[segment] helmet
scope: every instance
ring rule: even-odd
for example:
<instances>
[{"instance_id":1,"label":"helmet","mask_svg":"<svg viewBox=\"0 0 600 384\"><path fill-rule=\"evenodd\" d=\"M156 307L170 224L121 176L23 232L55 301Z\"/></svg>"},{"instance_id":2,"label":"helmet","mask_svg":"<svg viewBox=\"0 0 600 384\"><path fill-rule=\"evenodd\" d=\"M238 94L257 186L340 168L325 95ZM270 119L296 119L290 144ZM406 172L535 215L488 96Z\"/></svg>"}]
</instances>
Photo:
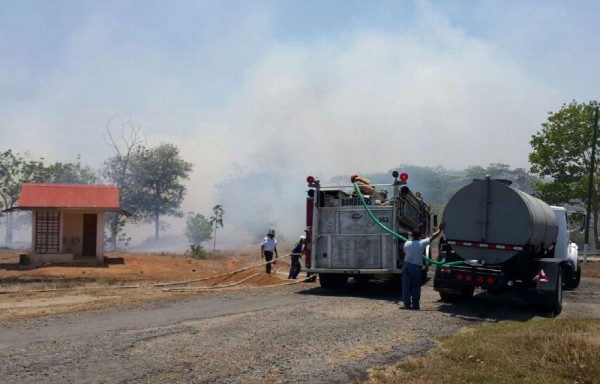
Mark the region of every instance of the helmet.
<instances>
[{"instance_id":1,"label":"helmet","mask_svg":"<svg viewBox=\"0 0 600 384\"><path fill-rule=\"evenodd\" d=\"M302 235L299 237L299 241L302 241L306 239L306 236L304 235Z\"/></svg>"},{"instance_id":2,"label":"helmet","mask_svg":"<svg viewBox=\"0 0 600 384\"><path fill-rule=\"evenodd\" d=\"M269 229L267 235L271 235L275 236L275 230L273 229Z\"/></svg>"}]
</instances>

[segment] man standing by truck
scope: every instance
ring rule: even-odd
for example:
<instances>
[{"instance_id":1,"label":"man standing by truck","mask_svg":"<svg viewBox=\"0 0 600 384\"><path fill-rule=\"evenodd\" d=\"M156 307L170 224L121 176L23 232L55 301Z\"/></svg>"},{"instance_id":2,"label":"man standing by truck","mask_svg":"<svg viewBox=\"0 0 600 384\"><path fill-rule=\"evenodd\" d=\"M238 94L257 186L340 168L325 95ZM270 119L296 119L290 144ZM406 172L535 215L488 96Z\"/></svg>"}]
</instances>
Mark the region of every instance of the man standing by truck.
<instances>
[{"instance_id":1,"label":"man standing by truck","mask_svg":"<svg viewBox=\"0 0 600 384\"><path fill-rule=\"evenodd\" d=\"M301 265L299 260L304 250L304 246L306 237L305 235L301 235L298 242L294 246L291 252L291 264L288 279L296 279L301 270Z\"/></svg>"},{"instance_id":2,"label":"man standing by truck","mask_svg":"<svg viewBox=\"0 0 600 384\"><path fill-rule=\"evenodd\" d=\"M405 255L404 263L402 273L402 294L405 309L420 310L420 298L422 282L423 255L427 246L440 235L445 226L445 222L441 222L436 231L427 238L421 240L421 233L420 229L415 229L412 233L412 240L406 241L403 248Z\"/></svg>"}]
</instances>

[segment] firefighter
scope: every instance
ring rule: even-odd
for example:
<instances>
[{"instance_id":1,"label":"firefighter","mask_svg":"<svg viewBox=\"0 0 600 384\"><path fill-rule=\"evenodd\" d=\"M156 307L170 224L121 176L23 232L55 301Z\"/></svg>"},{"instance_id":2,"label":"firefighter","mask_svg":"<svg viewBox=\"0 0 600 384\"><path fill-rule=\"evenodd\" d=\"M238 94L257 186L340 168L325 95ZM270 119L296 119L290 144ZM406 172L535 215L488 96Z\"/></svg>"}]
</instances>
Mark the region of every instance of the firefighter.
<instances>
[{"instance_id":1,"label":"firefighter","mask_svg":"<svg viewBox=\"0 0 600 384\"><path fill-rule=\"evenodd\" d=\"M296 279L301 270L301 265L299 260L304 250L304 246L306 237L303 235L301 235L298 242L294 246L291 252L291 264L288 279Z\"/></svg>"},{"instance_id":2,"label":"firefighter","mask_svg":"<svg viewBox=\"0 0 600 384\"><path fill-rule=\"evenodd\" d=\"M423 257L426 246L440 235L445 226L445 222L441 222L436 231L427 238L421 240L421 229L416 229L412 231L412 240L406 241L404 247L405 258L402 273L402 294L405 309L420 310L420 299L422 280Z\"/></svg>"},{"instance_id":3,"label":"firefighter","mask_svg":"<svg viewBox=\"0 0 600 384\"><path fill-rule=\"evenodd\" d=\"M275 262L273 259L273 253L275 253L275 261L278 257L277 246L277 241L275 238L275 229L269 229L266 237L262 240L261 245L261 254L263 258L267 261L266 268L266 273L271 275L271 270L272 266Z\"/></svg>"}]
</instances>

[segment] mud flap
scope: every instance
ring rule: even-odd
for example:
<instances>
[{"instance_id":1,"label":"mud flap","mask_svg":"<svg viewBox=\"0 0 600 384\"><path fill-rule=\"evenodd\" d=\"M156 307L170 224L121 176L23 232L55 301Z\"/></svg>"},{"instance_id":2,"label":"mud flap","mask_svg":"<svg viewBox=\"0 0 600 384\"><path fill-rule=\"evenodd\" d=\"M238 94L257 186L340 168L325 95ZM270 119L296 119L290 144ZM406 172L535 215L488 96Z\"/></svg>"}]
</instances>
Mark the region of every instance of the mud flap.
<instances>
[{"instance_id":1,"label":"mud flap","mask_svg":"<svg viewBox=\"0 0 600 384\"><path fill-rule=\"evenodd\" d=\"M552 258L545 258L537 261L536 265L535 272L531 278L532 288L524 292L525 298L528 302L548 311L558 314L562 308L562 293L563 289L562 284L562 277L561 260Z\"/></svg>"}]
</instances>

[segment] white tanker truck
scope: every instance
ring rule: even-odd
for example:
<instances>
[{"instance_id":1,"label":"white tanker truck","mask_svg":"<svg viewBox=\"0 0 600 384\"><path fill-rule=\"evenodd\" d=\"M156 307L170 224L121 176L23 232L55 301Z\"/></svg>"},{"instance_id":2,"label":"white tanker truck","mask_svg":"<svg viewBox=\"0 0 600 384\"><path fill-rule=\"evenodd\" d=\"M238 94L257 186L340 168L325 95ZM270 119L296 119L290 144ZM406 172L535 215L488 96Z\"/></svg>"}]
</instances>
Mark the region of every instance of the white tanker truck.
<instances>
[{"instance_id":1,"label":"white tanker truck","mask_svg":"<svg viewBox=\"0 0 600 384\"><path fill-rule=\"evenodd\" d=\"M475 288L479 287L492 293L499 294L511 291L521 295L531 305L558 314L562 308L563 285L568 288L576 288L579 284L581 273L577 255L577 245L570 242L569 237L567 211L561 207L552 207L538 199L511 187L508 181L487 178L475 181L459 190L448 202L443 213L443 220L446 224L444 236L440 242L440 258L450 262L463 261L462 264L449 266L441 265L436 268L433 288L438 291L443 301L451 301L458 298L471 298Z\"/></svg>"}]
</instances>

